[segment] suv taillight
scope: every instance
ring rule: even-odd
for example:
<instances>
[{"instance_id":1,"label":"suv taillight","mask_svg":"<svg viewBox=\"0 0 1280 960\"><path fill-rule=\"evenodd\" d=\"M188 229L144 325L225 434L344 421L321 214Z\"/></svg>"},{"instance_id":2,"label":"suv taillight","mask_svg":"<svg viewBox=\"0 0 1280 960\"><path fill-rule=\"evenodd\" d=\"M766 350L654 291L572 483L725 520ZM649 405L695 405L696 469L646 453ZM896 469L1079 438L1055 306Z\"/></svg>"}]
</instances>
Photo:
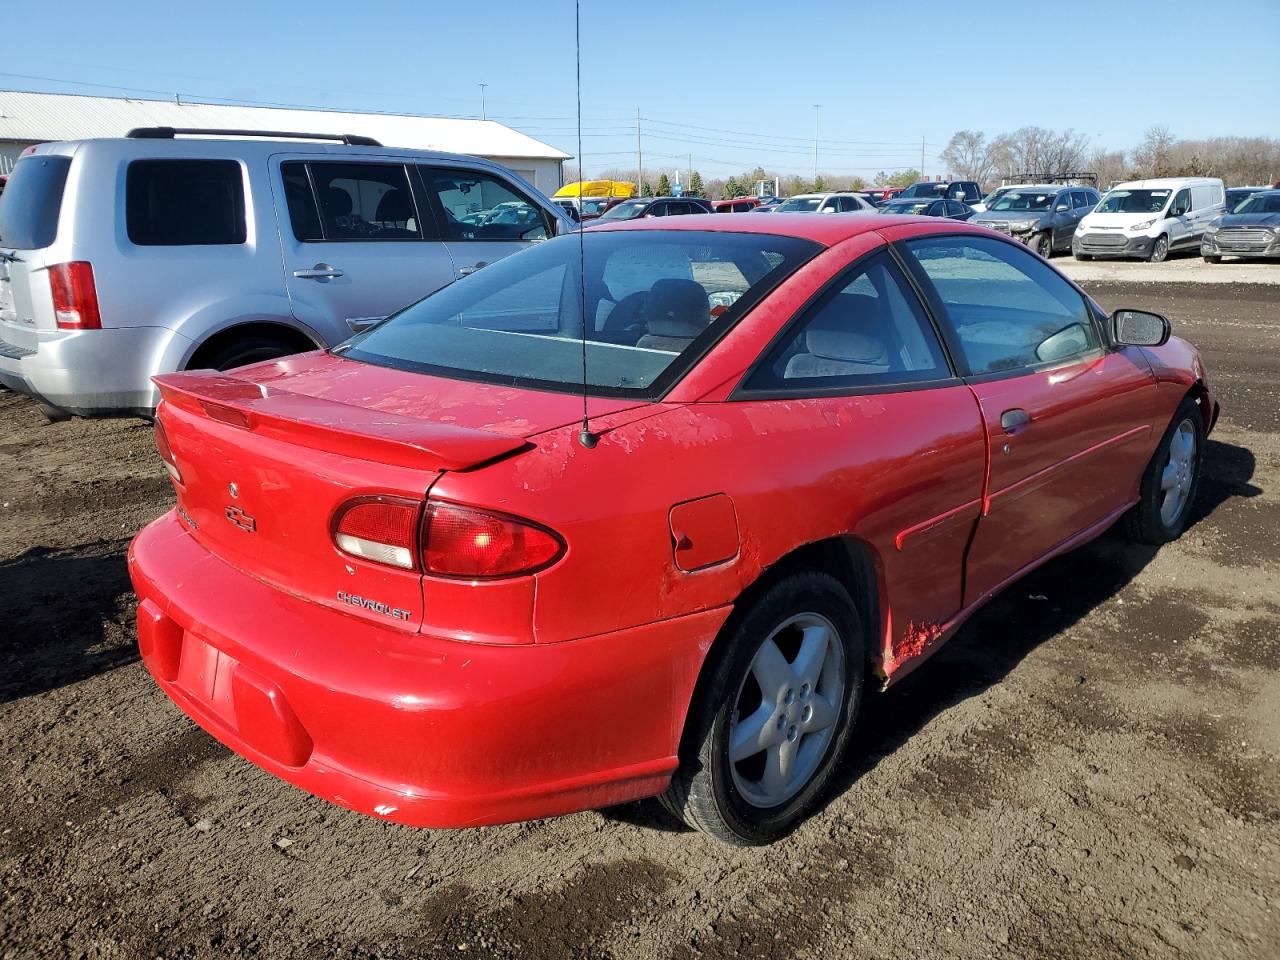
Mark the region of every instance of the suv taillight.
<instances>
[{"instance_id":1,"label":"suv taillight","mask_svg":"<svg viewBox=\"0 0 1280 960\"><path fill-rule=\"evenodd\" d=\"M421 502L387 496L372 496L354 499L343 504L335 515L332 527L333 540L340 551L364 560L410 570L415 570Z\"/></svg>"},{"instance_id":2,"label":"suv taillight","mask_svg":"<svg viewBox=\"0 0 1280 960\"><path fill-rule=\"evenodd\" d=\"M156 447L168 473L175 482L182 484L182 477L178 467L161 420L157 418L154 423Z\"/></svg>"},{"instance_id":3,"label":"suv taillight","mask_svg":"<svg viewBox=\"0 0 1280 960\"><path fill-rule=\"evenodd\" d=\"M101 319L92 266L85 260L54 265L48 268L56 324L60 329L77 330L101 329Z\"/></svg>"},{"instance_id":4,"label":"suv taillight","mask_svg":"<svg viewBox=\"0 0 1280 960\"><path fill-rule=\"evenodd\" d=\"M563 555L566 546L557 534L534 523L504 514L444 503L429 502L423 520L421 556L424 572L439 576L477 579L506 577L532 573L551 565Z\"/></svg>"}]
</instances>

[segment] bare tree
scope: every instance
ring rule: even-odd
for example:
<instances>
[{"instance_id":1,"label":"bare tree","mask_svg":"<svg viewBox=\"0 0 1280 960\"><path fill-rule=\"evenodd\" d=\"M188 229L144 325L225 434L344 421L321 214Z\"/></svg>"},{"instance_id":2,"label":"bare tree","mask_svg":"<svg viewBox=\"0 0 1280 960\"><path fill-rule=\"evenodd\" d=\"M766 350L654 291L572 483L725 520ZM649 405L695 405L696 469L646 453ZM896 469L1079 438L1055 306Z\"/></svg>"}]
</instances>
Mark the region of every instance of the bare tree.
<instances>
[{"instance_id":1,"label":"bare tree","mask_svg":"<svg viewBox=\"0 0 1280 960\"><path fill-rule=\"evenodd\" d=\"M1157 177L1170 175L1174 164L1173 152L1176 140L1166 125L1155 125L1146 130L1142 139L1132 152L1134 171L1137 175L1147 177Z\"/></svg>"},{"instance_id":2,"label":"bare tree","mask_svg":"<svg viewBox=\"0 0 1280 960\"><path fill-rule=\"evenodd\" d=\"M1097 175L1097 186L1104 191L1112 184L1125 179L1129 174L1125 151L1108 151L1099 147L1093 151L1086 162L1088 169Z\"/></svg>"},{"instance_id":3,"label":"bare tree","mask_svg":"<svg viewBox=\"0 0 1280 960\"><path fill-rule=\"evenodd\" d=\"M961 179L972 180L982 183L989 181L997 170L995 142L988 142L983 131L962 130L955 133L939 155L950 171Z\"/></svg>"},{"instance_id":4,"label":"bare tree","mask_svg":"<svg viewBox=\"0 0 1280 960\"><path fill-rule=\"evenodd\" d=\"M1037 177L1061 177L1068 173L1079 171L1084 164L1089 138L1069 128L1060 132L1034 126L1027 126L999 138L994 153L993 161L1003 176L1027 174Z\"/></svg>"}]
</instances>

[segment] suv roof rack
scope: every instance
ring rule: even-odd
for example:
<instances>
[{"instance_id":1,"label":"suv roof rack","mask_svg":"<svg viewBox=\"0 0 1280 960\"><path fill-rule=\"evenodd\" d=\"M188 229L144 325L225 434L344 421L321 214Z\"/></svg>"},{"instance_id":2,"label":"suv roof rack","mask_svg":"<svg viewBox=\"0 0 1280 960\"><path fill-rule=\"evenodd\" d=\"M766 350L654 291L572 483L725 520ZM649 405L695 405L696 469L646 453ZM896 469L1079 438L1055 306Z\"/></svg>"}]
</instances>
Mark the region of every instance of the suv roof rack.
<instances>
[{"instance_id":1,"label":"suv roof rack","mask_svg":"<svg viewBox=\"0 0 1280 960\"><path fill-rule=\"evenodd\" d=\"M1079 171L1055 175L1046 175L1031 173L1024 173L1012 175L1004 180L1004 185L1037 184L1092 185L1096 187L1098 180L1096 173L1088 171Z\"/></svg>"},{"instance_id":2,"label":"suv roof rack","mask_svg":"<svg viewBox=\"0 0 1280 960\"><path fill-rule=\"evenodd\" d=\"M125 137L133 139L174 139L176 135L234 136L276 139L298 139L335 141L348 145L382 147L382 143L370 137L352 134L325 134L279 131L238 129L149 127L130 128Z\"/></svg>"}]
</instances>

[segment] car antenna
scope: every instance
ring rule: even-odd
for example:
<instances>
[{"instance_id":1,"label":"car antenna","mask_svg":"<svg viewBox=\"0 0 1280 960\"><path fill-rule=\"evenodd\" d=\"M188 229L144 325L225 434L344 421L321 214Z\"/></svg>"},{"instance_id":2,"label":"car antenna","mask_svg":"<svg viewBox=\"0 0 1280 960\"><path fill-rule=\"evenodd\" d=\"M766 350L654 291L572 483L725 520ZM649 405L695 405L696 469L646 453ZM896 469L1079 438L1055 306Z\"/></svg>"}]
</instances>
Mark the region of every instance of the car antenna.
<instances>
[{"instance_id":1,"label":"car antenna","mask_svg":"<svg viewBox=\"0 0 1280 960\"><path fill-rule=\"evenodd\" d=\"M581 348L582 398L582 423L578 441L584 448L595 449L599 438L589 429L588 412L587 333L587 321L585 277L585 256L584 233L580 218L577 225L579 252L579 279L580 313L582 327ZM575 0L575 40L577 149L579 172L583 169L581 87L581 39L580 34L581 0ZM581 210L582 188L580 176L579 189L579 214Z\"/></svg>"}]
</instances>

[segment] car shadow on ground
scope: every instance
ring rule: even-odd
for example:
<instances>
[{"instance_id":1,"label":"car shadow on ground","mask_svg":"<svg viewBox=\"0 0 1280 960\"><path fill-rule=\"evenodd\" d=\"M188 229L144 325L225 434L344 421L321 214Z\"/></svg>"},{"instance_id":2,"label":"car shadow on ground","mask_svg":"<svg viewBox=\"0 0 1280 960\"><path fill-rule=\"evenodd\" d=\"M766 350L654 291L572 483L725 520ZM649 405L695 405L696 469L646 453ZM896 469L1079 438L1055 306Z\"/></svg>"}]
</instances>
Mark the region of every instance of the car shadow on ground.
<instances>
[{"instance_id":1,"label":"car shadow on ground","mask_svg":"<svg viewBox=\"0 0 1280 960\"><path fill-rule=\"evenodd\" d=\"M125 557L129 540L123 538L60 549L33 547L17 557L0 563L0 589L6 602L5 627L0 632L0 704L64 687L138 660L133 628L134 605Z\"/></svg>"},{"instance_id":2,"label":"car shadow on ground","mask_svg":"<svg viewBox=\"0 0 1280 960\"><path fill-rule=\"evenodd\" d=\"M1155 556L1159 548L1125 542L1113 531L1091 543L1055 559L1010 586L972 616L930 660L890 690L865 697L854 746L837 775L822 807L831 802L941 713L997 684L1039 645L1066 630L1125 588ZM1189 531L1233 497L1255 497L1262 491L1251 483L1256 461L1249 449L1208 439L1201 483L1189 519ZM645 800L599 811L607 819L664 831L688 830L655 801Z\"/></svg>"}]
</instances>

